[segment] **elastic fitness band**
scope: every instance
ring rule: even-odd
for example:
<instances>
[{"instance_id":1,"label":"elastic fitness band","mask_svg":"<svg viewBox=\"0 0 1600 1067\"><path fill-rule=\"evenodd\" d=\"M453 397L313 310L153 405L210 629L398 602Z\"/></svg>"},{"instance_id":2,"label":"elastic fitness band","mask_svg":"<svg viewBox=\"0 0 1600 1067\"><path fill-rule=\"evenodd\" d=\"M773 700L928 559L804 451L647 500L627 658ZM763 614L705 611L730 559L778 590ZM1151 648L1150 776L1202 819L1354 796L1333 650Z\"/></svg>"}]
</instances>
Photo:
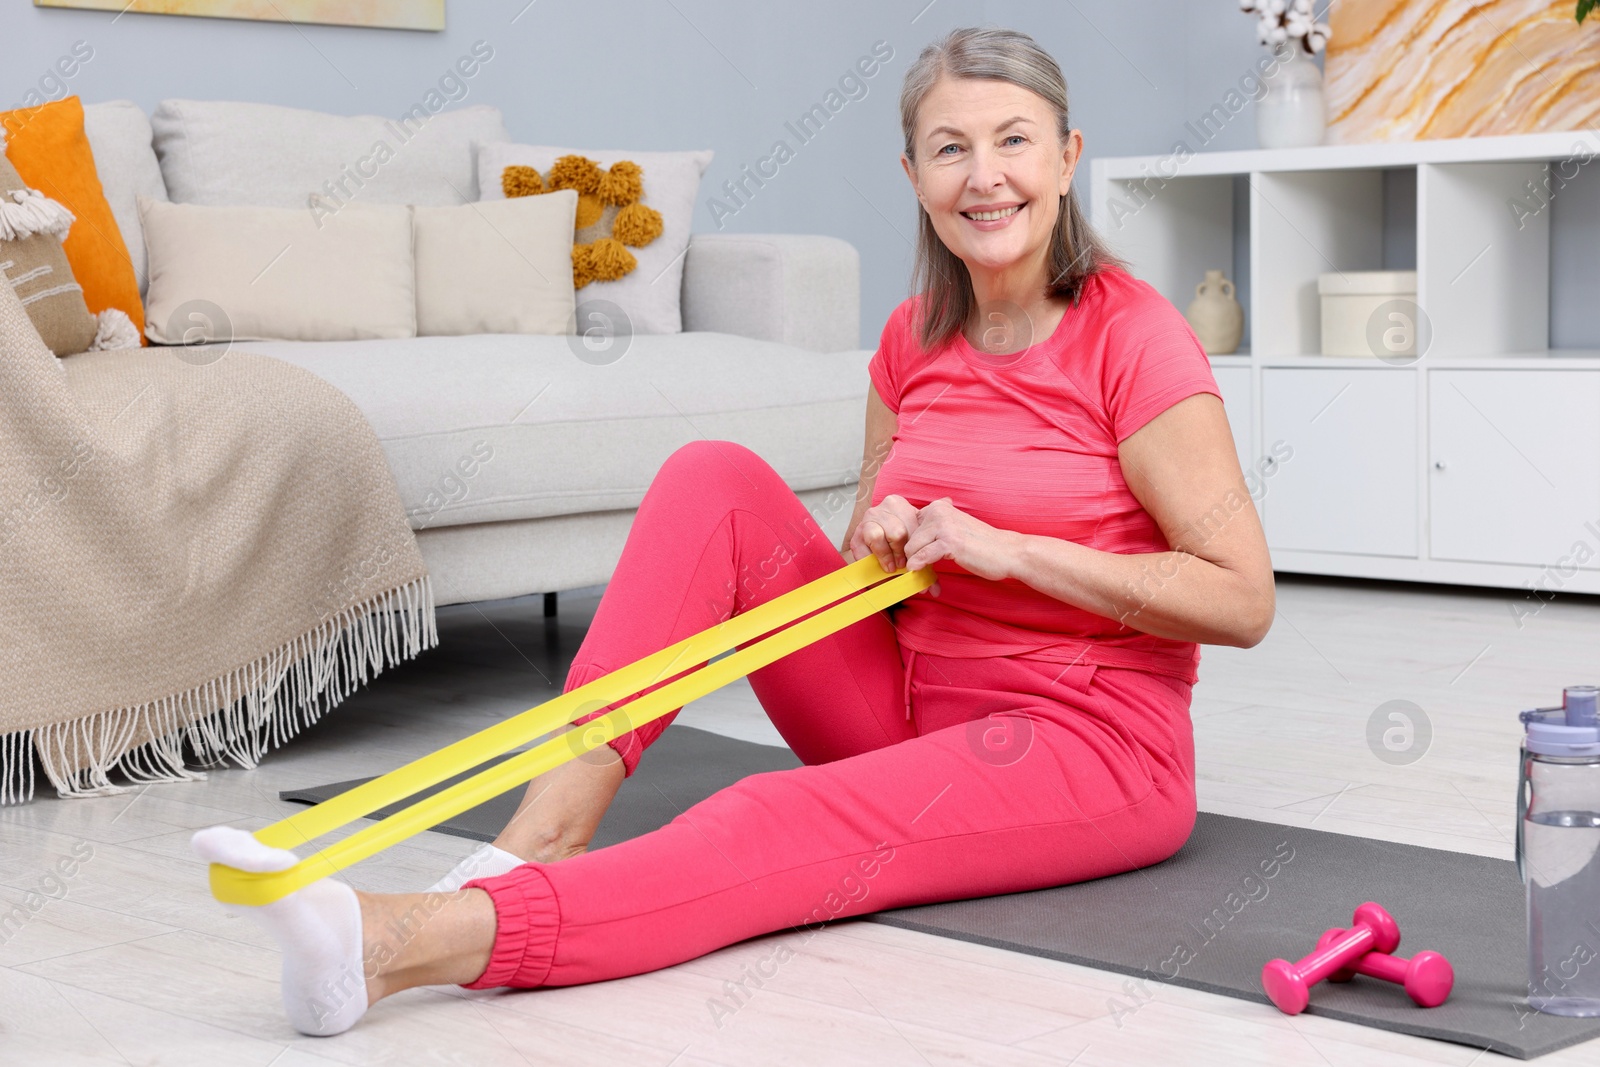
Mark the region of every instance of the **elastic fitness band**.
<instances>
[{"instance_id":1,"label":"elastic fitness band","mask_svg":"<svg viewBox=\"0 0 1600 1067\"><path fill-rule=\"evenodd\" d=\"M933 570L885 572L871 555L759 606L254 833L256 840L271 847L291 850L572 722L589 707L601 707L637 693L672 673L679 663L702 665L608 713L410 805L279 872L247 872L220 864L210 865L210 887L217 901L264 906L467 810L778 659L903 600L933 584Z\"/></svg>"}]
</instances>

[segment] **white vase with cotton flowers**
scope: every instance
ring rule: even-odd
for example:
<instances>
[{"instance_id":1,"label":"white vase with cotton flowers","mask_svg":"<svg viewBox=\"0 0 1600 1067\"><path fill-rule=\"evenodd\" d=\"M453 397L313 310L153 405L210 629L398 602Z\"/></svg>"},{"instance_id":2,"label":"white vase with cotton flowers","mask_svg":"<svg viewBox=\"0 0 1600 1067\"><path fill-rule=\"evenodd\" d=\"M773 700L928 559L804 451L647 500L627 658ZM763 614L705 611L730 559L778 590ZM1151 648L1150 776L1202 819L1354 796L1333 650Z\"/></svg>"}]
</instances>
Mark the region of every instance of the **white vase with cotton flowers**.
<instances>
[{"instance_id":1,"label":"white vase with cotton flowers","mask_svg":"<svg viewBox=\"0 0 1600 1067\"><path fill-rule=\"evenodd\" d=\"M1322 73L1311 57L1324 51L1332 32L1329 25L1316 19L1314 0L1239 0L1241 11L1257 15L1257 34L1259 42L1273 49L1275 62L1262 79L1265 93L1256 103L1256 125L1258 141L1262 148L1287 148L1322 144L1326 129L1326 107Z\"/></svg>"}]
</instances>

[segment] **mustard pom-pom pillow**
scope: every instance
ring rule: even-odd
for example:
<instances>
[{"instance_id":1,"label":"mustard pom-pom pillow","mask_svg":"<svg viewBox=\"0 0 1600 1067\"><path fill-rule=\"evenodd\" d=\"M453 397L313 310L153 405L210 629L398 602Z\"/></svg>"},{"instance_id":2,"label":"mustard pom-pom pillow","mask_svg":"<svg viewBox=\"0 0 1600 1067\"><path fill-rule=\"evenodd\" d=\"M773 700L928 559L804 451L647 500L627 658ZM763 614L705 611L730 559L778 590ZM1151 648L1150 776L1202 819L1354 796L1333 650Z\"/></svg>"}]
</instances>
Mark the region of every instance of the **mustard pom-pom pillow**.
<instances>
[{"instance_id":1,"label":"mustard pom-pom pillow","mask_svg":"<svg viewBox=\"0 0 1600 1067\"><path fill-rule=\"evenodd\" d=\"M577 304L605 300L620 309L633 333L674 333L682 331L680 300L683 264L701 179L712 159L712 151L660 152L582 149L480 142L477 163L480 200L544 194L557 189L574 189L579 196L572 257Z\"/></svg>"},{"instance_id":2,"label":"mustard pom-pom pillow","mask_svg":"<svg viewBox=\"0 0 1600 1067\"><path fill-rule=\"evenodd\" d=\"M636 163L623 160L604 172L591 160L575 154L558 158L543 177L533 168L519 165L506 167L502 173L502 190L509 199L571 189L578 194L572 257L574 289L581 289L593 281L617 281L635 269L637 260L624 246L644 247L661 235L664 226L659 212L640 202L643 194L642 171Z\"/></svg>"}]
</instances>

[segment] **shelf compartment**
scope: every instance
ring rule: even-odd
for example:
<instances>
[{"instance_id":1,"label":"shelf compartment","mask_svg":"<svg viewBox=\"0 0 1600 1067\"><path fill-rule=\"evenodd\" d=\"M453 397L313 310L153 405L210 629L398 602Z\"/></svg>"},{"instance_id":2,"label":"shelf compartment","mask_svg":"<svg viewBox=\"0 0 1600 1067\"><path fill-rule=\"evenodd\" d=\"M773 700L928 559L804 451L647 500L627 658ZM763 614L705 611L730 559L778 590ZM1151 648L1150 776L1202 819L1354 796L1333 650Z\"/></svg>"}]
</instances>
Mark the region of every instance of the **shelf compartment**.
<instances>
[{"instance_id":1,"label":"shelf compartment","mask_svg":"<svg viewBox=\"0 0 1600 1067\"><path fill-rule=\"evenodd\" d=\"M1105 182L1105 195L1093 204L1094 226L1115 252L1127 259L1135 275L1148 283L1182 312L1195 299L1195 287L1204 280L1206 269L1221 269L1233 281L1242 304L1248 299L1249 279L1237 277L1234 175L1196 177L1117 179ZM1248 248L1248 218L1238 220ZM1240 348L1249 344L1248 323Z\"/></svg>"},{"instance_id":2,"label":"shelf compartment","mask_svg":"<svg viewBox=\"0 0 1600 1067\"><path fill-rule=\"evenodd\" d=\"M1379 169L1353 169L1336 171L1258 172L1251 174L1251 261L1255 269L1253 340L1255 350L1282 355L1315 355L1321 352L1321 304L1317 286L1318 275L1329 272L1385 269L1386 260L1403 262L1404 233L1386 235L1386 215L1392 229L1408 215L1403 211L1386 211L1385 189L1408 188Z\"/></svg>"},{"instance_id":3,"label":"shelf compartment","mask_svg":"<svg viewBox=\"0 0 1600 1067\"><path fill-rule=\"evenodd\" d=\"M1543 187L1547 162L1426 163L1418 168L1419 302L1433 330L1428 356L1459 357L1546 349L1549 344L1550 292L1550 208L1531 213L1513 211L1515 203L1530 199L1527 182Z\"/></svg>"}]
</instances>

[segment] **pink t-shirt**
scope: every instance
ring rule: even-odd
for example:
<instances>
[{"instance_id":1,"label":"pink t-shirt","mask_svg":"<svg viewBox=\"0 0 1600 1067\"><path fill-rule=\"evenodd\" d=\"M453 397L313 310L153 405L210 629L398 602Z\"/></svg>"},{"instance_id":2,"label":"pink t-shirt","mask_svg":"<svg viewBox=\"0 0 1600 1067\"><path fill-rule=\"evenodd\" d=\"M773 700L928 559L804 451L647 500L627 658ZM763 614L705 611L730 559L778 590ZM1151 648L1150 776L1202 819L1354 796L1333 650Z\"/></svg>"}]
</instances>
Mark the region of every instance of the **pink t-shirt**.
<instances>
[{"instance_id":1,"label":"pink t-shirt","mask_svg":"<svg viewBox=\"0 0 1600 1067\"><path fill-rule=\"evenodd\" d=\"M896 493L918 508L947 495L958 508L998 528L1072 541L1094 549L1125 554L1163 552L1170 548L1158 526L1128 488L1118 458L1117 445L1165 409L1196 392L1220 395L1203 348L1178 310L1146 283L1114 267L1092 274L1052 335L1011 356L991 356L976 349L960 334L931 354L916 339L916 297L899 304L888 320L868 370L879 397L899 416L892 449L876 477L872 503ZM1062 602L1017 580L983 580L948 560L935 564L942 594L913 596L890 612L902 642L916 652L955 657L1028 656L1055 662L1131 667L1195 682L1199 645L1157 637Z\"/></svg>"}]
</instances>

